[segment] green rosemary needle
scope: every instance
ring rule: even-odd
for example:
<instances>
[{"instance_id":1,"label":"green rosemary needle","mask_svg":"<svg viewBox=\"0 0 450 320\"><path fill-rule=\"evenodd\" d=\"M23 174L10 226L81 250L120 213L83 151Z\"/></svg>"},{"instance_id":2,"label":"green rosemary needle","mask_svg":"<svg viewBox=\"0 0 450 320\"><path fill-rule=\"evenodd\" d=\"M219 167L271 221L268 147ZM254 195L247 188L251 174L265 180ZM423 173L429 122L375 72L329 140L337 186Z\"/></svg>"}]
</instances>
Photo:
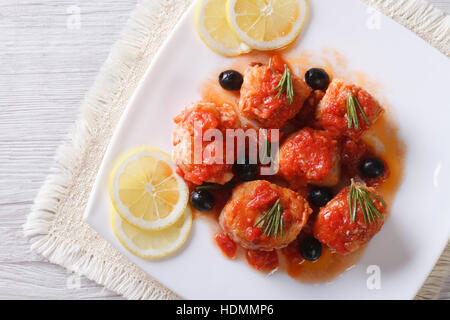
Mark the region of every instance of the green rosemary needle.
<instances>
[{"instance_id":1,"label":"green rosemary needle","mask_svg":"<svg viewBox=\"0 0 450 320\"><path fill-rule=\"evenodd\" d=\"M287 100L288 104L292 104L294 95L293 84L292 75L289 69L285 63L284 67L285 69L282 77L278 85L274 90L278 90L278 94L274 97L279 98L284 90L286 93Z\"/></svg>"},{"instance_id":2,"label":"green rosemary needle","mask_svg":"<svg viewBox=\"0 0 450 320\"><path fill-rule=\"evenodd\" d=\"M355 95L349 90L347 95L346 104L347 109L348 127L350 130L353 126L357 131L359 128L359 123L357 111L356 107L357 105L367 125L370 125L370 122L365 113L363 109Z\"/></svg>"},{"instance_id":3,"label":"green rosemary needle","mask_svg":"<svg viewBox=\"0 0 450 320\"><path fill-rule=\"evenodd\" d=\"M267 158L271 159L272 157L271 146L271 142L267 140L266 141L266 146L265 144L266 150L266 154Z\"/></svg>"},{"instance_id":4,"label":"green rosemary needle","mask_svg":"<svg viewBox=\"0 0 450 320\"><path fill-rule=\"evenodd\" d=\"M377 200L385 207L387 207L386 202L374 193L368 190L366 187L356 184L352 178L348 197L349 213L351 221L355 222L358 204L361 209L365 223L370 224L374 222L376 218L381 218L383 217L374 203L373 198Z\"/></svg>"},{"instance_id":5,"label":"green rosemary needle","mask_svg":"<svg viewBox=\"0 0 450 320\"><path fill-rule=\"evenodd\" d=\"M253 227L255 228L262 223L261 227L261 231L262 231L264 235L269 236L273 235L276 239L279 235L281 239L283 236L283 222L282 217L283 209L280 203L280 198L275 203Z\"/></svg>"},{"instance_id":6,"label":"green rosemary needle","mask_svg":"<svg viewBox=\"0 0 450 320\"><path fill-rule=\"evenodd\" d=\"M206 183L204 184L203 184L199 186L196 187L196 190L209 190L213 188L213 184L210 184Z\"/></svg>"}]
</instances>

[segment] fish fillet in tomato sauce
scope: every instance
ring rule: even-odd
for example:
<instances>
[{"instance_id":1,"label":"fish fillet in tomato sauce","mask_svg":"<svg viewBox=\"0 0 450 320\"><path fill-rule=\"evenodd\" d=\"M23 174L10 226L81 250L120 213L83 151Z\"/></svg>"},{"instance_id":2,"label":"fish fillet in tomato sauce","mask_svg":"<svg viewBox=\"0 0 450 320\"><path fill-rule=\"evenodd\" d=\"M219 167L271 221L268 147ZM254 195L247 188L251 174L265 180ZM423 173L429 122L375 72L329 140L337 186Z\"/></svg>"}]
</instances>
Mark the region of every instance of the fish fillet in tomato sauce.
<instances>
[{"instance_id":1,"label":"fish fillet in tomato sauce","mask_svg":"<svg viewBox=\"0 0 450 320\"><path fill-rule=\"evenodd\" d=\"M369 242L375 234L379 232L384 223L386 215L386 206L382 204L379 200L371 196L374 204L382 216L381 218L377 218L371 223L365 222L361 206L357 206L355 221L352 221L349 216L349 205L348 201L349 187L345 187L324 207L320 211L314 223L313 230L315 238L335 251L341 254L347 254L356 251ZM368 187L368 190L377 195L381 200L381 195L373 188ZM358 187L362 185L357 183Z\"/></svg>"},{"instance_id":2,"label":"fish fillet in tomato sauce","mask_svg":"<svg viewBox=\"0 0 450 320\"><path fill-rule=\"evenodd\" d=\"M226 144L218 141L203 141L201 147L201 161L195 162L194 153L194 126L198 127L199 133L203 136L208 129L216 129L224 133L226 129L238 128L240 125L238 117L235 112L233 107L226 104L219 106L213 103L198 102L190 106L179 114L174 120L176 127L173 136L173 155L175 162L179 168L180 173L186 180L197 185L207 182L223 184L231 180L233 176L231 164L227 164L226 157L227 155ZM222 149L222 154L216 154L216 151ZM235 157L232 153L229 157Z\"/></svg>"},{"instance_id":3,"label":"fish fillet in tomato sauce","mask_svg":"<svg viewBox=\"0 0 450 320\"><path fill-rule=\"evenodd\" d=\"M345 135L354 139L358 139L364 132L368 130L375 121L382 115L383 111L378 102L365 90L355 85L347 83L339 79L335 79L330 84L323 98L318 105L316 116L319 126L326 130L333 131L341 135ZM357 130L355 127L349 128L347 113L347 98L349 93L352 93L357 99L369 121L369 125L356 105L359 128Z\"/></svg>"},{"instance_id":4,"label":"fish fillet in tomato sauce","mask_svg":"<svg viewBox=\"0 0 450 320\"><path fill-rule=\"evenodd\" d=\"M293 88L294 92L293 103L289 105L285 92L277 97L278 90L276 89L282 78L284 70L284 63L280 57L276 55L271 58L269 65L264 65L256 64L250 67L245 71L243 84L240 91L239 110L241 116L257 124L258 127L266 128L279 129L289 120L295 117L302 107L312 90L306 84L302 79L293 76Z\"/></svg>"},{"instance_id":5,"label":"fish fillet in tomato sauce","mask_svg":"<svg viewBox=\"0 0 450 320\"><path fill-rule=\"evenodd\" d=\"M241 184L234 189L231 199L227 203L220 214L219 221L222 228L236 243L245 248L255 250L269 251L287 246L291 242L296 238L307 221L312 211L309 206L305 198L290 189L280 187L267 181L257 180L256 181L248 182ZM261 226L254 226L274 204L279 199L282 209L283 237L267 236L261 230Z\"/></svg>"},{"instance_id":6,"label":"fish fillet in tomato sauce","mask_svg":"<svg viewBox=\"0 0 450 320\"><path fill-rule=\"evenodd\" d=\"M281 145L278 157L279 163L279 173L294 189L307 184L331 186L335 185L339 182L340 168L340 148L339 141L333 135L326 131L305 128L289 136L285 142Z\"/></svg>"}]
</instances>

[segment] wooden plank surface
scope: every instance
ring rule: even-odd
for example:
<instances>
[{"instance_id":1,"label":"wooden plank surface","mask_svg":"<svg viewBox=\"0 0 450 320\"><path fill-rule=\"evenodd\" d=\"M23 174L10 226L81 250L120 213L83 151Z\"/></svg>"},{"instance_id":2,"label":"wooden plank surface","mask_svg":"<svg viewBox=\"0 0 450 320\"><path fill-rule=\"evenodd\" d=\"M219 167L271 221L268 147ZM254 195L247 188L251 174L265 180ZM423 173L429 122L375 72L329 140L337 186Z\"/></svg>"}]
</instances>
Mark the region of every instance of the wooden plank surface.
<instances>
[{"instance_id":1,"label":"wooden plank surface","mask_svg":"<svg viewBox=\"0 0 450 320\"><path fill-rule=\"evenodd\" d=\"M82 277L72 275L59 266L48 263L39 255L30 251L28 241L23 237L22 227L34 198L50 169L57 146L66 139L66 135L77 117L79 105L95 78L112 45L117 38L135 4L136 0L99 0L95 1L79 0L1 0L0 5L0 299L16 298L21 299L121 299L117 295ZM450 0L432 0L433 5L450 13ZM446 288L439 297L450 299L450 279L446 280ZM79 9L81 18L78 26L76 14Z\"/></svg>"}]
</instances>

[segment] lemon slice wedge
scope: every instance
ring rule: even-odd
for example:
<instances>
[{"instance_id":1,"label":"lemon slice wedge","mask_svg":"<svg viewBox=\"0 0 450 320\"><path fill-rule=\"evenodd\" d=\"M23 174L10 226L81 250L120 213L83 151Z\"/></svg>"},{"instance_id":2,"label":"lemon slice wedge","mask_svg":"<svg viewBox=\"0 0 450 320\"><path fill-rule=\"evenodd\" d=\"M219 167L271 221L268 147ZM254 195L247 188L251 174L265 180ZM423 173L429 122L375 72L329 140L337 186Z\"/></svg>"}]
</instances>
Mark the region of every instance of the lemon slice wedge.
<instances>
[{"instance_id":1,"label":"lemon slice wedge","mask_svg":"<svg viewBox=\"0 0 450 320\"><path fill-rule=\"evenodd\" d=\"M293 42L301 32L308 16L308 12L309 8L307 0L227 0L227 14L229 22L238 37L252 48L262 50L272 50L284 47Z\"/></svg>"},{"instance_id":2,"label":"lemon slice wedge","mask_svg":"<svg viewBox=\"0 0 450 320\"><path fill-rule=\"evenodd\" d=\"M195 16L195 24L198 32L201 38L209 48L218 53L227 56L236 56L250 51L251 49L239 39L230 26L227 20L226 9L226 0L200 0L197 5Z\"/></svg>"},{"instance_id":3,"label":"lemon slice wedge","mask_svg":"<svg viewBox=\"0 0 450 320\"><path fill-rule=\"evenodd\" d=\"M183 179L176 174L176 169L169 155L155 148L142 147L133 150L122 158L116 165L110 177L110 195L113 206L121 217L129 223L144 230L158 230L169 226L177 221L182 215L187 205L189 190Z\"/></svg>"},{"instance_id":4,"label":"lemon slice wedge","mask_svg":"<svg viewBox=\"0 0 450 320\"><path fill-rule=\"evenodd\" d=\"M111 211L110 216L113 232L125 248L132 253L143 258L161 258L173 253L179 249L186 241L190 232L192 224L192 216L190 208L188 206L183 214L173 225L161 230L143 230L136 227L121 218L114 208Z\"/></svg>"}]
</instances>

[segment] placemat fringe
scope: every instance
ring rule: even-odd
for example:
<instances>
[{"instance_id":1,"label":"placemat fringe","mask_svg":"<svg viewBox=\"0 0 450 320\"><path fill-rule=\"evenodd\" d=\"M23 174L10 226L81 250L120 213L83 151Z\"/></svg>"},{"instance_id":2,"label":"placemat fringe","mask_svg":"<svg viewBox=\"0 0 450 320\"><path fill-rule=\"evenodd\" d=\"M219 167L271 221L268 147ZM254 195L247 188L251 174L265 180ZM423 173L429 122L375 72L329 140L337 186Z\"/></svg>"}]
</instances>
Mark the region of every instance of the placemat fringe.
<instances>
[{"instance_id":1,"label":"placemat fringe","mask_svg":"<svg viewBox=\"0 0 450 320\"><path fill-rule=\"evenodd\" d=\"M444 286L445 282L448 278L450 271L450 242L449 242L437 263L417 294L415 299L420 300L426 300L437 299L439 294Z\"/></svg>"},{"instance_id":2,"label":"placemat fringe","mask_svg":"<svg viewBox=\"0 0 450 320\"><path fill-rule=\"evenodd\" d=\"M412 31L443 53L450 57L450 17L440 10L435 8L427 2L423 0L361 0L365 3L377 9Z\"/></svg>"},{"instance_id":3,"label":"placemat fringe","mask_svg":"<svg viewBox=\"0 0 450 320\"><path fill-rule=\"evenodd\" d=\"M118 272L113 265L107 265L100 259L86 254L82 248L75 248L71 245L57 243L55 242L45 241L41 238L34 243L39 252L50 259L52 263L58 264L64 266L70 271L75 273L84 275L88 278L98 283L104 284L109 289L130 299L141 299L164 300L177 298L173 294L167 291L157 289L159 285L155 283L152 287L146 282L141 281L138 277L134 277L129 274Z\"/></svg>"},{"instance_id":4,"label":"placemat fringe","mask_svg":"<svg viewBox=\"0 0 450 320\"><path fill-rule=\"evenodd\" d=\"M87 253L83 248L52 236L52 229L55 223L55 218L60 209L61 201L70 197L73 190L74 180L73 174L83 169L84 154L96 145L94 139L102 135L96 131L106 129L98 125L106 123L111 126L110 131L114 130L116 122L104 120L111 112L110 108L118 101L129 81L138 82L139 79L132 79L128 77L141 73L134 70L136 60L147 60L145 70L151 59L151 54L155 53L185 10L191 1L157 0L159 1L143 0L138 3L118 41L113 47L83 105L79 119L67 142L59 148L55 157L56 164L38 193L24 227L24 232L31 242L31 248L46 257L50 262L64 266L70 271L81 274L130 299L171 299L178 298L175 294L164 288L154 280L144 281L127 273L119 272L111 264L107 265L105 261ZM168 14L175 20L172 24L168 23L161 29ZM117 110L117 121L123 110ZM150 51L149 45L154 46ZM102 150L102 155L107 150Z\"/></svg>"}]
</instances>

